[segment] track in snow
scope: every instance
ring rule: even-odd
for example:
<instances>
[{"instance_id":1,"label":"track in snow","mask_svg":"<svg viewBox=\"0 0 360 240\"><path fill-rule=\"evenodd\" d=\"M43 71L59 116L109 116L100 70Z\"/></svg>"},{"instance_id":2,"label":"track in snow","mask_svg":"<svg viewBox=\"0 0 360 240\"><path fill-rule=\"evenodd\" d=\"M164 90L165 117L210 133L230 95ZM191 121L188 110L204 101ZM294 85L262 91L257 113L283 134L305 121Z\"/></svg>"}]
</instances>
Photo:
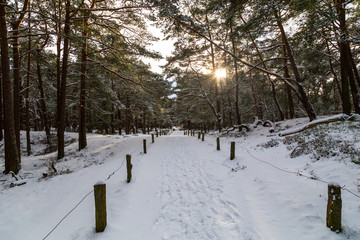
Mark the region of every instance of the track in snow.
<instances>
[{"instance_id":1,"label":"track in snow","mask_svg":"<svg viewBox=\"0 0 360 240\"><path fill-rule=\"evenodd\" d=\"M212 151L206 143L196 142L195 138L181 137L168 137L161 140L162 148L167 150L156 153L161 162L160 181L160 188L157 194L161 201L161 207L159 215L155 219L154 224L155 228L161 231L163 240L172 239L244 239L248 240L253 239L258 239L255 234L250 234L240 227L243 220L240 213L230 197L225 195L222 189L222 181L213 174L206 171L209 169L213 169L220 166L208 166L216 164L203 156L210 156L203 153Z\"/></svg>"}]
</instances>

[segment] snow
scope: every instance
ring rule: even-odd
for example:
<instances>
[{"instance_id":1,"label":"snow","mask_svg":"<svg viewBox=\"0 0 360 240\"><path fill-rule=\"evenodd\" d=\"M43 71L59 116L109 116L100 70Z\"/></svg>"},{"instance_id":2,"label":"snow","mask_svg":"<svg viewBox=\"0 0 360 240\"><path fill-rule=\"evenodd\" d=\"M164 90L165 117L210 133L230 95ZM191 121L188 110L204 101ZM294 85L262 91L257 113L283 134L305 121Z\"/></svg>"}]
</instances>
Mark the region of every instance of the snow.
<instances>
[{"instance_id":1,"label":"snow","mask_svg":"<svg viewBox=\"0 0 360 240\"><path fill-rule=\"evenodd\" d=\"M43 172L52 172L47 168L56 155L52 153L45 155L23 157L23 168L18 176L22 176L25 185L9 188L9 184L16 181L11 176L0 174L0 225L1 239L11 240L26 239L30 240L43 239L65 215L71 211L85 196L85 198L46 239L52 240L75 239L80 240L145 239L149 240L184 239L241 239L245 240L290 239L308 240L319 239L333 240L360 239L360 199L346 191L342 191L342 217L343 233L336 234L326 227L327 184L303 176L314 176L326 182L335 182L358 194L356 183L359 178L360 165L347 161L338 161L334 159L313 161L308 154L291 159L287 146L281 143L273 147L266 148L261 145L270 140L278 141L282 139L275 134L269 135L268 129L260 126L242 138L220 137L221 151L216 150L216 134L206 135L204 142L193 136L185 136L182 131L176 131L169 135L156 137L154 143L150 143L151 136L141 134L134 136L89 135L87 148L78 153L76 141L66 147L66 159L54 165L62 175L55 174L44 177ZM103 233L95 233L93 183L106 182L107 196L107 227ZM126 176L125 156L128 152L132 155L132 181L127 185ZM298 119L282 123L294 128L305 123L307 119ZM236 142L236 156L234 160L229 160L231 140ZM142 153L143 139L148 139L147 154ZM69 139L76 138L76 134L66 134ZM40 138L41 133L33 133L33 138ZM33 152L41 152L39 146ZM0 160L0 168L3 168L3 160ZM351 138L346 131L344 137Z\"/></svg>"}]
</instances>

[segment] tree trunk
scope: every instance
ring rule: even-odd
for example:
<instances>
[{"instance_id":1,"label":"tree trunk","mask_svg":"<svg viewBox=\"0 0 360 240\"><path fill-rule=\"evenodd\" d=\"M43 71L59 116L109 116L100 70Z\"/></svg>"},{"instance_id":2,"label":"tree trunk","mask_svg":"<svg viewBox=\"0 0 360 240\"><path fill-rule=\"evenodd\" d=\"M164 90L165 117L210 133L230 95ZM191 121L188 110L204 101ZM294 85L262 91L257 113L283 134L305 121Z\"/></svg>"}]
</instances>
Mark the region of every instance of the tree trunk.
<instances>
[{"instance_id":1,"label":"tree trunk","mask_svg":"<svg viewBox=\"0 0 360 240\"><path fill-rule=\"evenodd\" d=\"M125 132L126 134L130 134L130 122L131 124L130 115L130 101L128 93L126 96L126 102L125 119Z\"/></svg>"},{"instance_id":2,"label":"tree trunk","mask_svg":"<svg viewBox=\"0 0 360 240\"><path fill-rule=\"evenodd\" d=\"M36 65L37 67L38 87L40 94L40 105L42 114L43 122L46 134L47 142L50 146L50 128L48 120L47 107L46 108L45 96L43 86L42 76L40 64L41 60L41 48L38 48L37 51L37 61Z\"/></svg>"},{"instance_id":3,"label":"tree trunk","mask_svg":"<svg viewBox=\"0 0 360 240\"><path fill-rule=\"evenodd\" d=\"M217 127L219 132L221 132L222 127L222 123L220 107L220 103L218 95L218 84L215 78L215 73L216 69L215 62L215 58L214 47L212 42L210 42L210 47L211 53L210 51L211 56L212 68L212 78L214 81L215 97L216 105L216 109ZM210 29L208 29L208 35L210 40L212 41L212 38ZM206 21L208 24L208 18L206 15Z\"/></svg>"},{"instance_id":4,"label":"tree trunk","mask_svg":"<svg viewBox=\"0 0 360 240\"><path fill-rule=\"evenodd\" d=\"M66 113L65 108L66 94L66 90L67 72L68 68L69 48L69 44L70 22L70 4L71 6L70 0L67 0L66 4L65 23L64 30L63 56L61 76L60 91L58 103L58 127L57 131L58 143L58 154L57 159L62 159L64 156L64 142L65 122L65 117Z\"/></svg>"},{"instance_id":5,"label":"tree trunk","mask_svg":"<svg viewBox=\"0 0 360 240\"><path fill-rule=\"evenodd\" d=\"M349 81L351 89L353 102L355 113L359 114L360 112L360 105L359 107L360 102L360 98L356 84L355 75L356 77L357 72L356 65L354 69L352 66L352 63L354 63L352 56L351 50L348 41L346 45L347 51L347 56L348 64L346 64L348 76L349 76Z\"/></svg>"},{"instance_id":6,"label":"tree trunk","mask_svg":"<svg viewBox=\"0 0 360 240\"><path fill-rule=\"evenodd\" d=\"M311 121L315 120L317 116L316 115L314 110L311 104L303 86L302 83L303 80L301 79L293 54L284 29L279 15L278 14L276 9L274 7L274 15L277 22L277 24L281 33L282 39L285 46L288 57L295 77L296 83L300 97L300 101L301 101L310 120Z\"/></svg>"},{"instance_id":7,"label":"tree trunk","mask_svg":"<svg viewBox=\"0 0 360 240\"><path fill-rule=\"evenodd\" d=\"M235 90L235 105L236 121L237 125L241 125L241 116L239 108L239 77L237 61L233 56L234 68L235 72L234 76L235 78L235 85L236 83ZM232 48L233 55L236 55L236 50L235 41L233 37L231 38ZM230 34L231 36L233 32L233 28L232 23L231 21L230 28Z\"/></svg>"},{"instance_id":8,"label":"tree trunk","mask_svg":"<svg viewBox=\"0 0 360 240\"><path fill-rule=\"evenodd\" d=\"M351 114L351 107L350 96L349 85L347 65L347 57L346 36L347 38L346 31L346 14L345 9L343 6L345 0L337 0L337 6L336 6L338 14L340 25L340 31L341 35L340 40L340 56L341 78L342 100L343 113L349 115Z\"/></svg>"},{"instance_id":9,"label":"tree trunk","mask_svg":"<svg viewBox=\"0 0 360 240\"><path fill-rule=\"evenodd\" d=\"M289 115L289 118L292 119L295 117L295 113L293 101L292 94L290 86L286 83L285 82L286 87L287 103ZM287 63L288 63L288 59L287 61L288 56L286 51L286 47L284 46L283 45L284 65L284 77L288 79L290 78L290 76Z\"/></svg>"},{"instance_id":10,"label":"tree trunk","mask_svg":"<svg viewBox=\"0 0 360 240\"><path fill-rule=\"evenodd\" d=\"M13 37L12 43L13 55L13 95L14 103L13 101L14 113L14 119L15 133L17 146L19 157L21 160L20 147L20 143L21 145L20 138L20 104L21 100L20 93L20 55L18 39L18 27L14 24L12 25Z\"/></svg>"},{"instance_id":11,"label":"tree trunk","mask_svg":"<svg viewBox=\"0 0 360 240\"><path fill-rule=\"evenodd\" d=\"M2 85L3 85L1 65L0 66L0 141L2 141L4 137L3 132L4 127L3 126L3 99L2 97L3 93L3 89Z\"/></svg>"},{"instance_id":12,"label":"tree trunk","mask_svg":"<svg viewBox=\"0 0 360 240\"><path fill-rule=\"evenodd\" d=\"M146 134L146 114L144 110L142 118L142 133L145 134Z\"/></svg>"},{"instance_id":13,"label":"tree trunk","mask_svg":"<svg viewBox=\"0 0 360 240\"><path fill-rule=\"evenodd\" d=\"M78 141L79 147L79 151L83 149L87 146L86 131L86 87L87 55L87 49L88 25L87 21L88 21L87 13L85 13L85 16L83 24L83 43L81 53L81 67L80 88L80 99L79 120L79 143Z\"/></svg>"},{"instance_id":14,"label":"tree trunk","mask_svg":"<svg viewBox=\"0 0 360 240\"><path fill-rule=\"evenodd\" d=\"M336 109L338 108L337 105L338 102L342 101L342 92L340 84L336 73L333 66L331 54L330 49L328 42L328 40L325 40L327 51L328 55L329 63L330 70L333 76L334 83L335 83L337 88L335 88L334 89L335 101ZM337 96L336 92L336 89L337 89L339 94ZM340 98L340 100L337 99Z\"/></svg>"},{"instance_id":15,"label":"tree trunk","mask_svg":"<svg viewBox=\"0 0 360 240\"><path fill-rule=\"evenodd\" d=\"M1 65L3 84L3 93L4 115L4 133L5 137L4 141L5 145L5 169L4 173L8 173L12 170L16 175L21 168L19 153L16 141L15 130L13 103L12 89L10 77L10 67L9 58L8 43L7 38L8 36L6 22L6 14L5 10L6 0L0 0L0 30L1 52Z\"/></svg>"},{"instance_id":16,"label":"tree trunk","mask_svg":"<svg viewBox=\"0 0 360 240\"><path fill-rule=\"evenodd\" d=\"M28 47L27 70L26 89L26 136L27 154L28 156L31 154L30 135L30 106L29 99L30 85L30 81L31 61L31 37L29 36L28 39ZM31 31L30 30L30 23L31 13L29 10L28 31L29 35L30 35Z\"/></svg>"}]
</instances>

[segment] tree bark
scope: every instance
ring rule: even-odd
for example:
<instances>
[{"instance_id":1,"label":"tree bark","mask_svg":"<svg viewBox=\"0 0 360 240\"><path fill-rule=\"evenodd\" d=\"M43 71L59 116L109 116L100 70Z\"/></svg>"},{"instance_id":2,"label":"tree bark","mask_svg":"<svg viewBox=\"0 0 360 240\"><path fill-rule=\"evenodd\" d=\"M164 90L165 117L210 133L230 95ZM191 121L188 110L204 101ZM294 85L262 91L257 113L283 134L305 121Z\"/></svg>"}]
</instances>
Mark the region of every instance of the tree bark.
<instances>
[{"instance_id":1,"label":"tree bark","mask_svg":"<svg viewBox=\"0 0 360 240\"><path fill-rule=\"evenodd\" d=\"M27 65L27 69L26 88L26 136L27 154L29 157L31 153L30 134L30 104L29 100L30 86L30 81L31 61L31 37L29 36L28 39L28 48ZM30 35L31 31L30 30L31 24L30 26L31 17L31 13L29 10L28 16L29 14L28 27L28 31L29 35Z\"/></svg>"},{"instance_id":2,"label":"tree bark","mask_svg":"<svg viewBox=\"0 0 360 240\"><path fill-rule=\"evenodd\" d=\"M210 47L211 53L210 51L211 56L212 68L212 78L214 81L215 96L216 106L216 111L217 125L218 131L221 132L222 127L222 123L220 107L220 103L218 95L218 84L215 78L215 73L216 69L215 62L215 58L214 47L212 42L210 42ZM210 29L208 29L208 36L211 41L212 41L212 38ZM206 21L208 24L208 18L206 15Z\"/></svg>"},{"instance_id":3,"label":"tree bark","mask_svg":"<svg viewBox=\"0 0 360 240\"><path fill-rule=\"evenodd\" d=\"M39 98L41 111L43 122L46 134L47 142L49 145L51 144L50 139L50 130L48 118L47 110L43 85L41 69L40 63L41 61L41 52L42 48L38 48L37 51L37 60L36 64L37 72L38 83L38 87L40 94L40 100Z\"/></svg>"},{"instance_id":4,"label":"tree bark","mask_svg":"<svg viewBox=\"0 0 360 240\"><path fill-rule=\"evenodd\" d=\"M3 99L2 97L3 93L3 89L2 85L3 85L1 65L0 66L0 141L2 141L4 137L3 132L4 127L3 126Z\"/></svg>"},{"instance_id":5,"label":"tree bark","mask_svg":"<svg viewBox=\"0 0 360 240\"><path fill-rule=\"evenodd\" d=\"M235 85L236 83L235 90L235 105L236 121L237 125L241 125L241 116L239 106L239 78L238 67L236 58L233 57L234 66L235 74L234 73L235 81ZM230 34L232 37L231 36L232 51L233 55L236 55L236 49L235 40L233 36L233 19L231 19L230 26Z\"/></svg>"},{"instance_id":6,"label":"tree bark","mask_svg":"<svg viewBox=\"0 0 360 240\"><path fill-rule=\"evenodd\" d=\"M287 104L289 112L289 118L292 119L295 117L295 113L293 101L291 89L289 85L285 83L286 87ZM290 78L290 76L287 64L288 62L287 58L288 58L285 45L283 46L284 62L284 77L288 79Z\"/></svg>"},{"instance_id":7,"label":"tree bark","mask_svg":"<svg viewBox=\"0 0 360 240\"><path fill-rule=\"evenodd\" d=\"M360 98L356 84L356 80L355 79L357 72L356 65L354 69L353 66L353 62L355 66L355 64L353 60L351 51L348 41L346 45L347 51L346 55L347 57L348 63L346 64L348 76L349 78L349 82L352 94L352 98L354 107L355 113L359 114L360 112L360 105L359 107L360 102Z\"/></svg>"},{"instance_id":8,"label":"tree bark","mask_svg":"<svg viewBox=\"0 0 360 240\"><path fill-rule=\"evenodd\" d=\"M343 113L348 115L351 114L351 104L350 99L349 82L348 78L347 61L347 57L346 36L346 14L345 9L343 6L345 0L336 0L337 4L336 6L339 19L340 27L340 32L341 36L340 37L340 56L341 78L342 100Z\"/></svg>"},{"instance_id":9,"label":"tree bark","mask_svg":"<svg viewBox=\"0 0 360 240\"><path fill-rule=\"evenodd\" d=\"M8 37L6 21L6 12L5 10L6 0L0 0L0 30L1 52L1 65L3 84L3 92L4 114L4 133L5 137L4 141L5 147L5 169L4 173L8 173L12 170L16 175L21 168L21 163L19 155L19 152L16 141L15 129L14 116L13 106L12 85L10 77L10 68L9 57L8 44L7 37Z\"/></svg>"},{"instance_id":10,"label":"tree bark","mask_svg":"<svg viewBox=\"0 0 360 240\"><path fill-rule=\"evenodd\" d=\"M126 134L130 134L130 125L131 121L130 116L130 99L128 93L126 96L126 102L125 119L125 132Z\"/></svg>"},{"instance_id":11,"label":"tree bark","mask_svg":"<svg viewBox=\"0 0 360 240\"><path fill-rule=\"evenodd\" d=\"M58 102L58 127L57 131L58 143L58 154L57 159L62 159L64 156L64 141L65 123L66 107L65 109L66 95L66 90L67 72L68 68L69 48L69 44L70 22L70 7L71 3L70 0L66 0L66 8L65 19L64 32L63 55L60 89L60 94Z\"/></svg>"}]
</instances>

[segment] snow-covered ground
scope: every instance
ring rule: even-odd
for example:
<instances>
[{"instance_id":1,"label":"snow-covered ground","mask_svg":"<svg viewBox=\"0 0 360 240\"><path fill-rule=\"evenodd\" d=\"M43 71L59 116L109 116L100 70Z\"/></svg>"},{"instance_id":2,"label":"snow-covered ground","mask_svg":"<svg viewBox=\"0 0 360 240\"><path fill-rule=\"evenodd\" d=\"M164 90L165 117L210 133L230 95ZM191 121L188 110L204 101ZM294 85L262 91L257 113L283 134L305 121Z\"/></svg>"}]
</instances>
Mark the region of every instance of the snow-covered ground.
<instances>
[{"instance_id":1,"label":"snow-covered ground","mask_svg":"<svg viewBox=\"0 0 360 240\"><path fill-rule=\"evenodd\" d=\"M342 214L343 233L339 234L330 231L325 225L327 197L327 184L301 176L305 175L320 180L336 182L359 195L360 165L354 163L353 149L341 143L355 142L354 149L359 149L358 122L350 126L339 123L332 123L331 128L313 130L299 138L284 138L268 132L268 128L260 126L241 137L221 137L221 150L216 152L216 135L206 135L204 143L196 137L184 136L183 132L175 131L171 135L155 138L155 143L151 144L151 137L146 135L130 136L88 135L88 148L78 153L76 142L71 143L76 134L67 134L69 141L66 152L67 157L54 165L59 172L55 173L49 167L56 158L56 154L23 157L19 182L8 175L0 174L0 240L43 239L64 216L85 196L90 193L80 204L46 239L111 240L120 239L131 240L144 239L148 240L171 239L195 240L200 239L286 240L290 239L309 240L325 239L329 240L360 239L360 199L346 191L342 192L343 209ZM107 189L108 225L104 233L95 233L93 185L100 180L105 181ZM133 178L132 183L126 184L125 154L132 154ZM329 156L321 151L321 144L315 141L316 136L335 145L327 147L335 149ZM296 141L314 144L314 151L309 153L307 148L297 153L297 157L291 157L302 145L295 146ZM305 123L305 118L282 123L283 128L296 127ZM229 155L231 141L236 141L236 158L231 161ZM142 139L148 139L147 155L142 153ZM10 183L25 182L27 184L10 188ZM331 131L330 139L323 136L323 131ZM41 138L41 134L33 133L34 138ZM349 150L347 155L342 153L341 149ZM5 163L0 159L0 171ZM41 152L39 146L34 152Z\"/></svg>"}]
</instances>

